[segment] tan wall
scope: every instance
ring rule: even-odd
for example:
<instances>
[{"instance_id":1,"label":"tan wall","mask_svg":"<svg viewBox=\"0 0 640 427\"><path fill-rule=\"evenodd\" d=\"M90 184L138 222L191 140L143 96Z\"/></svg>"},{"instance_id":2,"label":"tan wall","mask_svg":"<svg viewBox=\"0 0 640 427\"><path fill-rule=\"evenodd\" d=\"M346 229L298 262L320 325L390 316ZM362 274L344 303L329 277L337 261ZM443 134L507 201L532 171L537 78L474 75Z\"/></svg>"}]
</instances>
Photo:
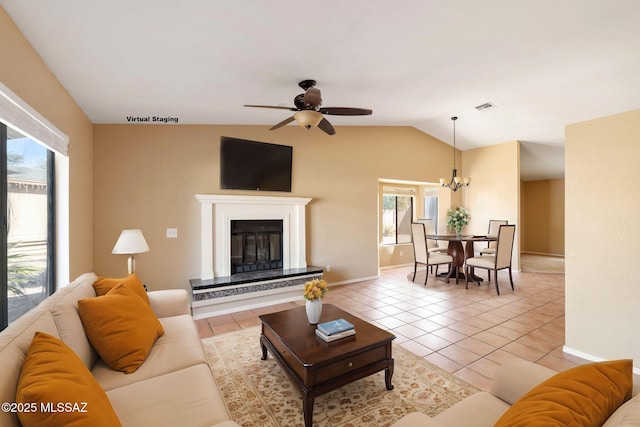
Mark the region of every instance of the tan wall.
<instances>
[{"instance_id":1,"label":"tan wall","mask_svg":"<svg viewBox=\"0 0 640 427\"><path fill-rule=\"evenodd\" d=\"M92 124L65 90L11 20L4 10L0 6L0 81L9 88L34 109L67 135L70 139L69 156L69 173L70 187L69 192L70 232L70 275L72 279L84 272L93 271L93 214L92 210L93 198L93 163Z\"/></svg>"},{"instance_id":2,"label":"tan wall","mask_svg":"<svg viewBox=\"0 0 640 427\"><path fill-rule=\"evenodd\" d=\"M640 229L638 222L640 207L640 191L636 185L640 180L640 109L630 112L567 126L565 148L566 161L566 258L566 347L595 357L604 359L633 358L635 367L640 366L640 341L638 337L640 286L636 283L637 261L640 257Z\"/></svg>"},{"instance_id":3,"label":"tan wall","mask_svg":"<svg viewBox=\"0 0 640 427\"><path fill-rule=\"evenodd\" d=\"M468 176L472 178L471 185L462 190L462 203L470 211L471 217L470 223L463 232L467 234L486 234L488 230L488 224L490 219L506 219L511 224L516 224L517 231L514 246L512 265L513 270L519 270L519 239L518 235L520 215L520 166L519 143L515 141L481 148L464 151L462 155L462 176Z\"/></svg>"},{"instance_id":4,"label":"tan wall","mask_svg":"<svg viewBox=\"0 0 640 427\"><path fill-rule=\"evenodd\" d=\"M152 251L137 256L137 271L151 289L188 287L188 280L200 275L199 207L194 194L263 194L314 198L308 206L307 264L323 267L331 264L331 272L326 274L327 280L334 283L376 276L378 272L379 221L378 184L380 178L433 182L450 173L449 155L451 147L411 127L337 127L337 135L329 137L315 128L308 132L292 125L270 133L265 126L112 125L96 125L94 136L95 193L94 237L95 269L98 274L121 275L126 273L126 256L111 254L112 248L122 228L142 228ZM293 146L293 193L266 193L219 190L219 140L222 135ZM178 227L179 239L165 239L165 229Z\"/></svg>"},{"instance_id":5,"label":"tan wall","mask_svg":"<svg viewBox=\"0 0 640 427\"><path fill-rule=\"evenodd\" d=\"M522 248L521 252L525 251L524 249L527 245L525 232L524 231L527 227L527 213L524 208L527 195L527 188L524 181L520 181L520 222L521 226L518 232L518 236L520 240L520 247Z\"/></svg>"},{"instance_id":6,"label":"tan wall","mask_svg":"<svg viewBox=\"0 0 640 427\"><path fill-rule=\"evenodd\" d=\"M554 180L546 180L523 182L524 187L523 196L523 214L526 218L526 223L523 222L524 241L521 250L528 252L555 255L564 255L564 223L565 211L564 207L565 187L564 179L556 179Z\"/></svg>"}]
</instances>

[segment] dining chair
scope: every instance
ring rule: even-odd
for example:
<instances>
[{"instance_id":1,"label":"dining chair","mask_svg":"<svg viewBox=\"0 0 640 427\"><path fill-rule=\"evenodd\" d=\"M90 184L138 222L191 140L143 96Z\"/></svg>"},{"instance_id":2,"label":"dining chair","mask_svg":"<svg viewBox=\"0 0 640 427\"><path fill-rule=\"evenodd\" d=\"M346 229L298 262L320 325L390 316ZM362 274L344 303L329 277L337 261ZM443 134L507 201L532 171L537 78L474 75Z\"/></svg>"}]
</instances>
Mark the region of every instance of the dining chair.
<instances>
[{"instance_id":1,"label":"dining chair","mask_svg":"<svg viewBox=\"0 0 640 427\"><path fill-rule=\"evenodd\" d=\"M500 225L497 237L496 253L493 255L481 255L477 257L471 257L466 260L465 272L466 290L468 286L470 274L470 269L480 268L487 269L489 273L489 281L491 269L495 272L495 282L497 294L500 294L498 282L498 270L504 269L508 269L510 282L513 291L514 287L512 276L512 254L516 225Z\"/></svg>"},{"instance_id":2,"label":"dining chair","mask_svg":"<svg viewBox=\"0 0 640 427\"><path fill-rule=\"evenodd\" d=\"M509 221L505 220L489 220L489 226L487 235L493 237L497 236L500 225L507 225ZM496 249L497 241L489 241L486 248L482 248L480 251L480 255L489 254L496 254Z\"/></svg>"},{"instance_id":3,"label":"dining chair","mask_svg":"<svg viewBox=\"0 0 640 427\"><path fill-rule=\"evenodd\" d=\"M433 235L437 234L435 228L433 219L427 218L423 219L418 219L417 222L425 225L425 234L429 235ZM443 247L439 246L437 241L432 239L427 239L427 244L428 252L432 253L437 252L447 254L447 247Z\"/></svg>"},{"instance_id":4,"label":"dining chair","mask_svg":"<svg viewBox=\"0 0 640 427\"><path fill-rule=\"evenodd\" d=\"M412 281L415 281L418 263L427 266L425 273L425 285L427 284L428 274L430 266L437 265L448 264L450 270L452 265L453 259L451 256L435 252L429 252L427 248L427 240L425 236L425 225L422 223L411 223L414 253L414 273ZM456 276L456 284L458 283L458 279Z\"/></svg>"}]
</instances>

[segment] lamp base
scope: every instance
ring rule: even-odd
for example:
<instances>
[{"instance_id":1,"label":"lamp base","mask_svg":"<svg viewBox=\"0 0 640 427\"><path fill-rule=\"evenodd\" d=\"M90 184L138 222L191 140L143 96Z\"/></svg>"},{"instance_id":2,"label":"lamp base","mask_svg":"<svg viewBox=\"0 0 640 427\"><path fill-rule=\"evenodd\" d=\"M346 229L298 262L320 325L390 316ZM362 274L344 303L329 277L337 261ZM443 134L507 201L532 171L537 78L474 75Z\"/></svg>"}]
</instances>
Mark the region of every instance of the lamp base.
<instances>
[{"instance_id":1,"label":"lamp base","mask_svg":"<svg viewBox=\"0 0 640 427\"><path fill-rule=\"evenodd\" d=\"M134 254L131 254L128 259L128 274L133 274L135 271L135 263Z\"/></svg>"}]
</instances>

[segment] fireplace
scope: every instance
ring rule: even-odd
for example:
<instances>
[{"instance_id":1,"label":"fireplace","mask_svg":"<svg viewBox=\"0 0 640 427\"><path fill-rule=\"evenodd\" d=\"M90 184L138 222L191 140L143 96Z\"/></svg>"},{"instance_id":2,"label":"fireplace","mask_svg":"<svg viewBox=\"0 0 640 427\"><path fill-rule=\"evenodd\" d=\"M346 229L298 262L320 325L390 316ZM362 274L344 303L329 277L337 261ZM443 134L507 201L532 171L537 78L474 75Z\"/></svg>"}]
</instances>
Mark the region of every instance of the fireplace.
<instances>
[{"instance_id":1,"label":"fireplace","mask_svg":"<svg viewBox=\"0 0 640 427\"><path fill-rule=\"evenodd\" d=\"M278 269L283 267L282 251L283 220L231 220L231 274Z\"/></svg>"},{"instance_id":2,"label":"fireplace","mask_svg":"<svg viewBox=\"0 0 640 427\"><path fill-rule=\"evenodd\" d=\"M232 253L231 246L231 222L247 220L256 221L266 221L277 220L282 222L282 238L280 247L282 252L280 258L282 265L277 268L286 269L306 268L306 216L305 207L311 200L310 198L263 196L219 195L196 194L201 206L201 272L200 279L209 280L218 277L226 277L234 274L231 264Z\"/></svg>"},{"instance_id":3,"label":"fireplace","mask_svg":"<svg viewBox=\"0 0 640 427\"><path fill-rule=\"evenodd\" d=\"M306 265L306 207L311 198L290 197L199 194L195 196L201 205L201 273L200 278L190 280L192 291L192 315L197 319L270 305L300 300L306 281L322 278L323 269ZM247 243L238 250L233 241Z\"/></svg>"}]
</instances>

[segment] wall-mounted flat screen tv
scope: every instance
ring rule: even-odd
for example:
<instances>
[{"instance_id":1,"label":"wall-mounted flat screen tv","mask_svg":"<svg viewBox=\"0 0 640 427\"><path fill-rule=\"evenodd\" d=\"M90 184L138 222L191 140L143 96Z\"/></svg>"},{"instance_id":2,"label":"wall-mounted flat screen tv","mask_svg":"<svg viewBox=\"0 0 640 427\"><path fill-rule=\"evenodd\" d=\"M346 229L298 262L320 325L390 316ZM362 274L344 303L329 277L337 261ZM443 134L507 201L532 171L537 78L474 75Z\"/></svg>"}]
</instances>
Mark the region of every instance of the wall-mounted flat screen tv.
<instances>
[{"instance_id":1,"label":"wall-mounted flat screen tv","mask_svg":"<svg viewBox=\"0 0 640 427\"><path fill-rule=\"evenodd\" d=\"M292 147L288 146L227 137L222 136L220 146L220 180L222 189L229 189L291 192L292 160Z\"/></svg>"}]
</instances>

